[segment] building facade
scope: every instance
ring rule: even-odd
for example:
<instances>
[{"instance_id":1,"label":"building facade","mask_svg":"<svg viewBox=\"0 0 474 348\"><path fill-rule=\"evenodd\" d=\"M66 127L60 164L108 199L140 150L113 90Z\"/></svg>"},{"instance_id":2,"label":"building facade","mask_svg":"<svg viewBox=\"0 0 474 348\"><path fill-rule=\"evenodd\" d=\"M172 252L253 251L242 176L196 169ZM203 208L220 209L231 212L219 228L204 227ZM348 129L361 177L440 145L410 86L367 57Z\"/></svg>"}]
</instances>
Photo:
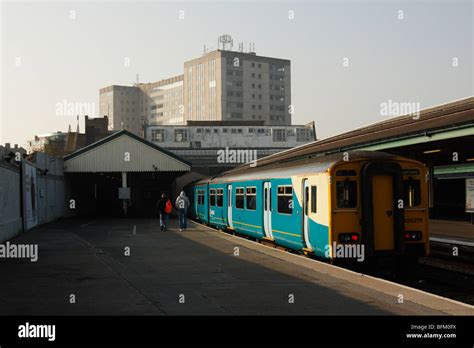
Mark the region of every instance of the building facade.
<instances>
[{"instance_id":1,"label":"building facade","mask_svg":"<svg viewBox=\"0 0 474 348\"><path fill-rule=\"evenodd\" d=\"M100 115L109 117L109 129L114 131L125 129L139 135L143 125L185 125L189 121L263 121L265 125L291 125L291 65L290 60L259 56L252 52L248 53L225 50L215 50L195 59L184 62L184 70L182 75L152 83L138 83L132 86L111 86L100 89Z\"/></svg>"},{"instance_id":2,"label":"building facade","mask_svg":"<svg viewBox=\"0 0 474 348\"><path fill-rule=\"evenodd\" d=\"M275 126L265 125L263 121L188 121L188 125L184 126L177 125L173 126L165 125L149 125L145 127L144 134L146 139L188 161L192 164L193 170L207 174L214 174L246 162L255 160L293 147L302 145L317 140L313 121L307 125Z\"/></svg>"}]
</instances>

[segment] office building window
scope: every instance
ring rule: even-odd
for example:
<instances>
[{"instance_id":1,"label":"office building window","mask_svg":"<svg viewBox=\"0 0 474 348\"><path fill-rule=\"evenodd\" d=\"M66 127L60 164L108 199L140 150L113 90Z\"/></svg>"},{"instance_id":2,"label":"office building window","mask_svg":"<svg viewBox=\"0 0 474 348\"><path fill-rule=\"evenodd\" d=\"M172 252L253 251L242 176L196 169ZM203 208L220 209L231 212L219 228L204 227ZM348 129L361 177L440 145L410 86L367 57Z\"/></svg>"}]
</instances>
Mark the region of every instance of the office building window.
<instances>
[{"instance_id":1,"label":"office building window","mask_svg":"<svg viewBox=\"0 0 474 348\"><path fill-rule=\"evenodd\" d=\"M177 142L186 142L188 138L188 134L187 129L175 129L174 132L174 141Z\"/></svg>"},{"instance_id":2,"label":"office building window","mask_svg":"<svg viewBox=\"0 0 474 348\"><path fill-rule=\"evenodd\" d=\"M273 141L276 142L282 142L286 141L286 134L287 134L285 129L273 129Z\"/></svg>"},{"instance_id":3,"label":"office building window","mask_svg":"<svg viewBox=\"0 0 474 348\"><path fill-rule=\"evenodd\" d=\"M153 129L151 132L152 141L157 142L163 142L165 139L165 130L163 129Z\"/></svg>"}]
</instances>

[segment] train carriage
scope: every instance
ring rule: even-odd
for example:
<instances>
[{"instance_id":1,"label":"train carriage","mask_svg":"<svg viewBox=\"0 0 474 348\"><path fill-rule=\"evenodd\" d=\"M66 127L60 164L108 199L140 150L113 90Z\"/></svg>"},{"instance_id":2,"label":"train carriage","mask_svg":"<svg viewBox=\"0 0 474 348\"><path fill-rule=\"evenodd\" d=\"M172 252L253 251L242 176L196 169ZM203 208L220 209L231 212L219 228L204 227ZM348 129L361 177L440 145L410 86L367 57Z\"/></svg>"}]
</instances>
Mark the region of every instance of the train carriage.
<instances>
[{"instance_id":1,"label":"train carriage","mask_svg":"<svg viewBox=\"0 0 474 348\"><path fill-rule=\"evenodd\" d=\"M218 228L231 230L257 239L270 241L287 248L329 259L345 257L357 257L361 261L359 254L348 255L343 252L354 251L357 246L363 251L362 260L367 257L387 255L408 256L419 256L428 254L428 208L427 173L424 165L416 161L381 152L355 151L350 153L300 159L260 167L243 166L209 179L202 180L194 185L195 207L199 219L205 223Z\"/></svg>"}]
</instances>

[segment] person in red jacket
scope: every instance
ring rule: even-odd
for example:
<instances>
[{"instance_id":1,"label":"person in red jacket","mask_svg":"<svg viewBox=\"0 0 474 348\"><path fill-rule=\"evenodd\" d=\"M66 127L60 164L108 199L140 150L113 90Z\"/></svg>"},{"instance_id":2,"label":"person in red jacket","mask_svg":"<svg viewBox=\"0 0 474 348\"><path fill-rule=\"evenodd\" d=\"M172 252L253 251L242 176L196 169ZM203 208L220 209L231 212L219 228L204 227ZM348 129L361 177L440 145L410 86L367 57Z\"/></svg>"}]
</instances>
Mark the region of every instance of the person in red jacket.
<instances>
[{"instance_id":1,"label":"person in red jacket","mask_svg":"<svg viewBox=\"0 0 474 348\"><path fill-rule=\"evenodd\" d=\"M171 212L172 206L171 202L167 196L166 193L162 193L161 198L158 202L157 205L157 209L159 214L161 231L166 231L167 229L168 224L169 220L169 215Z\"/></svg>"}]
</instances>

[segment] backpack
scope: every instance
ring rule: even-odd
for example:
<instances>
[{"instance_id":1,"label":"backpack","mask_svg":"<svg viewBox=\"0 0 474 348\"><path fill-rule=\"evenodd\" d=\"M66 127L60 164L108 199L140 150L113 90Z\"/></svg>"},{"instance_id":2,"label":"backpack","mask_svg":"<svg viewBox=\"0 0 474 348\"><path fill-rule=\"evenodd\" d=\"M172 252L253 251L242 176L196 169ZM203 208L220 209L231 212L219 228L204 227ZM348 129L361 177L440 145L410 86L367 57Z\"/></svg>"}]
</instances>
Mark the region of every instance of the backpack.
<instances>
[{"instance_id":1,"label":"backpack","mask_svg":"<svg viewBox=\"0 0 474 348\"><path fill-rule=\"evenodd\" d=\"M172 209L172 205L169 199L168 199L166 203L164 211L168 214L171 213Z\"/></svg>"}]
</instances>

